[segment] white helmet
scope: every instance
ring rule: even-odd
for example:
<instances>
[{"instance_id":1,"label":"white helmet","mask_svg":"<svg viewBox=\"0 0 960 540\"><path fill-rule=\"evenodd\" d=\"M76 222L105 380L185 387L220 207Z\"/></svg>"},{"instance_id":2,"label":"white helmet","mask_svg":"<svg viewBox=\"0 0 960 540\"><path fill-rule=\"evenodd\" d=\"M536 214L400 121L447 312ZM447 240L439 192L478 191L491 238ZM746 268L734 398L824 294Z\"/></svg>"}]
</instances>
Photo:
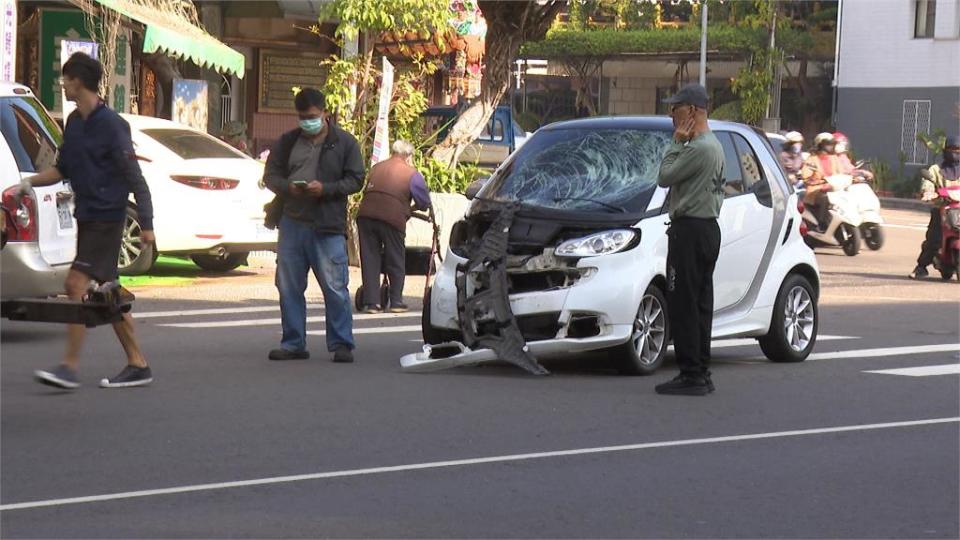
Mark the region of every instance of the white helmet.
<instances>
[{"instance_id":1,"label":"white helmet","mask_svg":"<svg viewBox=\"0 0 960 540\"><path fill-rule=\"evenodd\" d=\"M827 132L822 132L815 136L814 142L815 146L819 146L824 143L830 142L834 142L834 137L832 133Z\"/></svg>"},{"instance_id":2,"label":"white helmet","mask_svg":"<svg viewBox=\"0 0 960 540\"><path fill-rule=\"evenodd\" d=\"M802 134L796 131L789 131L785 136L787 142L792 143L804 143L804 138Z\"/></svg>"}]
</instances>

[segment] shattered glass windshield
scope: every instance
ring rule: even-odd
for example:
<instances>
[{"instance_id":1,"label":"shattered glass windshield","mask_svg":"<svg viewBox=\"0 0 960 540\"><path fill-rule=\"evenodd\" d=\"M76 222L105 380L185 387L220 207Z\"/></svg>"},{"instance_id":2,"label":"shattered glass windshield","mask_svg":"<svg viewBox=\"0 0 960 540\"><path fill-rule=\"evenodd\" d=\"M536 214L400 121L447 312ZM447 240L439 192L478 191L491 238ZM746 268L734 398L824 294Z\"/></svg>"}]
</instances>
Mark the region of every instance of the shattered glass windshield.
<instances>
[{"instance_id":1,"label":"shattered glass windshield","mask_svg":"<svg viewBox=\"0 0 960 540\"><path fill-rule=\"evenodd\" d=\"M669 146L672 136L669 131L649 131L637 129L595 129L571 128L541 131L529 140L514 157L485 187L481 193L482 197L495 200L518 200L525 204L559 210L617 213L644 213L655 190L660 163Z\"/></svg>"}]
</instances>

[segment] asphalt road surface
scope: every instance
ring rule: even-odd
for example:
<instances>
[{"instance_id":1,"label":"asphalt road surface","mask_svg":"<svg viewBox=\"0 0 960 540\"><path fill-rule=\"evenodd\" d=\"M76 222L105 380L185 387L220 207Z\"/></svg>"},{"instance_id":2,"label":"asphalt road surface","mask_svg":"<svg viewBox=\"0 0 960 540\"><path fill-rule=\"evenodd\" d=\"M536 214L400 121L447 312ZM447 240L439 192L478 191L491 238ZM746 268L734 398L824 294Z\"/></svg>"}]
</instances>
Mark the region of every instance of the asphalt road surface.
<instances>
[{"instance_id":1,"label":"asphalt road surface","mask_svg":"<svg viewBox=\"0 0 960 540\"><path fill-rule=\"evenodd\" d=\"M628 537L957 538L960 509L960 283L907 281L926 224L923 213L889 212L888 243L883 250L846 258L837 250L822 250L821 339L811 360L790 366L768 363L754 344L716 347L715 394L705 397L656 396L653 386L674 376L672 361L654 377L619 377L604 356L544 363L554 375L538 379L504 364L426 374L401 374L397 358L419 349L419 314L357 318L357 364L331 364L321 335L310 336L313 359L301 362L269 363L265 353L279 341L278 313L269 270L200 279L189 286L138 290L137 330L155 371L155 384L145 389L101 390L95 383L122 367L122 351L108 327L90 332L81 372L83 388L70 394L34 384L31 371L58 363L66 339L62 326L3 321L0 372L0 534L5 538L118 537ZM410 303L417 307L420 280L410 279ZM321 317L323 306L313 306L310 317ZM309 327L322 333L322 321Z\"/></svg>"}]
</instances>

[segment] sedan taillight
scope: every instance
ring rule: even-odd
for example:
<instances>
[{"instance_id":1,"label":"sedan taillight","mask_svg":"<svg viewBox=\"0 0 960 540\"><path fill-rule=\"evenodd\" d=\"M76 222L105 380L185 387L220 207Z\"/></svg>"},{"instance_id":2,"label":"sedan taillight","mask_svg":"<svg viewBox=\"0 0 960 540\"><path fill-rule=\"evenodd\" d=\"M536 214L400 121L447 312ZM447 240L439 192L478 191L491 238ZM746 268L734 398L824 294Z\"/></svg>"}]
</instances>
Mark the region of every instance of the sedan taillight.
<instances>
[{"instance_id":1,"label":"sedan taillight","mask_svg":"<svg viewBox=\"0 0 960 540\"><path fill-rule=\"evenodd\" d=\"M216 177L202 176L189 176L178 175L170 177L175 181L193 188L207 190L228 190L235 189L239 184L239 180L228 179Z\"/></svg>"},{"instance_id":2,"label":"sedan taillight","mask_svg":"<svg viewBox=\"0 0 960 540\"><path fill-rule=\"evenodd\" d=\"M18 198L19 185L15 185L2 192L2 210L5 214L5 230L8 242L23 242L36 241L38 237L37 231L36 206L35 200L31 194L24 194Z\"/></svg>"}]
</instances>

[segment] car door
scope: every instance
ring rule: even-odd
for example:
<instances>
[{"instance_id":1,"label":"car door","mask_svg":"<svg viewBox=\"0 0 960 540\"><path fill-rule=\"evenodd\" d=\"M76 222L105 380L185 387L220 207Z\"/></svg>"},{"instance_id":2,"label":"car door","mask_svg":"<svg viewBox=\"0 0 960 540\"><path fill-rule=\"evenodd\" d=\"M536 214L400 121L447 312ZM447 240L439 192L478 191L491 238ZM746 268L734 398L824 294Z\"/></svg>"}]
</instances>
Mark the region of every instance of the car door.
<instances>
[{"instance_id":1,"label":"car door","mask_svg":"<svg viewBox=\"0 0 960 540\"><path fill-rule=\"evenodd\" d=\"M498 166L507 159L510 153L510 147L503 118L499 114L494 114L484 128L480 136L474 143L479 165L485 167L494 168Z\"/></svg>"},{"instance_id":2,"label":"car door","mask_svg":"<svg viewBox=\"0 0 960 540\"><path fill-rule=\"evenodd\" d=\"M715 311L733 307L746 296L755 278L773 225L774 215L768 181L765 177L756 154L744 137L734 132L715 132L724 150L725 196L719 220L722 235L720 252L714 275Z\"/></svg>"},{"instance_id":3,"label":"car door","mask_svg":"<svg viewBox=\"0 0 960 540\"><path fill-rule=\"evenodd\" d=\"M59 128L40 103L31 95L0 98L0 127L21 176L29 176L55 165L58 148L62 141ZM32 188L36 204L38 245L42 257L49 265L59 265L71 262L75 256L77 227L73 215L73 193L63 181L51 185Z\"/></svg>"}]
</instances>

